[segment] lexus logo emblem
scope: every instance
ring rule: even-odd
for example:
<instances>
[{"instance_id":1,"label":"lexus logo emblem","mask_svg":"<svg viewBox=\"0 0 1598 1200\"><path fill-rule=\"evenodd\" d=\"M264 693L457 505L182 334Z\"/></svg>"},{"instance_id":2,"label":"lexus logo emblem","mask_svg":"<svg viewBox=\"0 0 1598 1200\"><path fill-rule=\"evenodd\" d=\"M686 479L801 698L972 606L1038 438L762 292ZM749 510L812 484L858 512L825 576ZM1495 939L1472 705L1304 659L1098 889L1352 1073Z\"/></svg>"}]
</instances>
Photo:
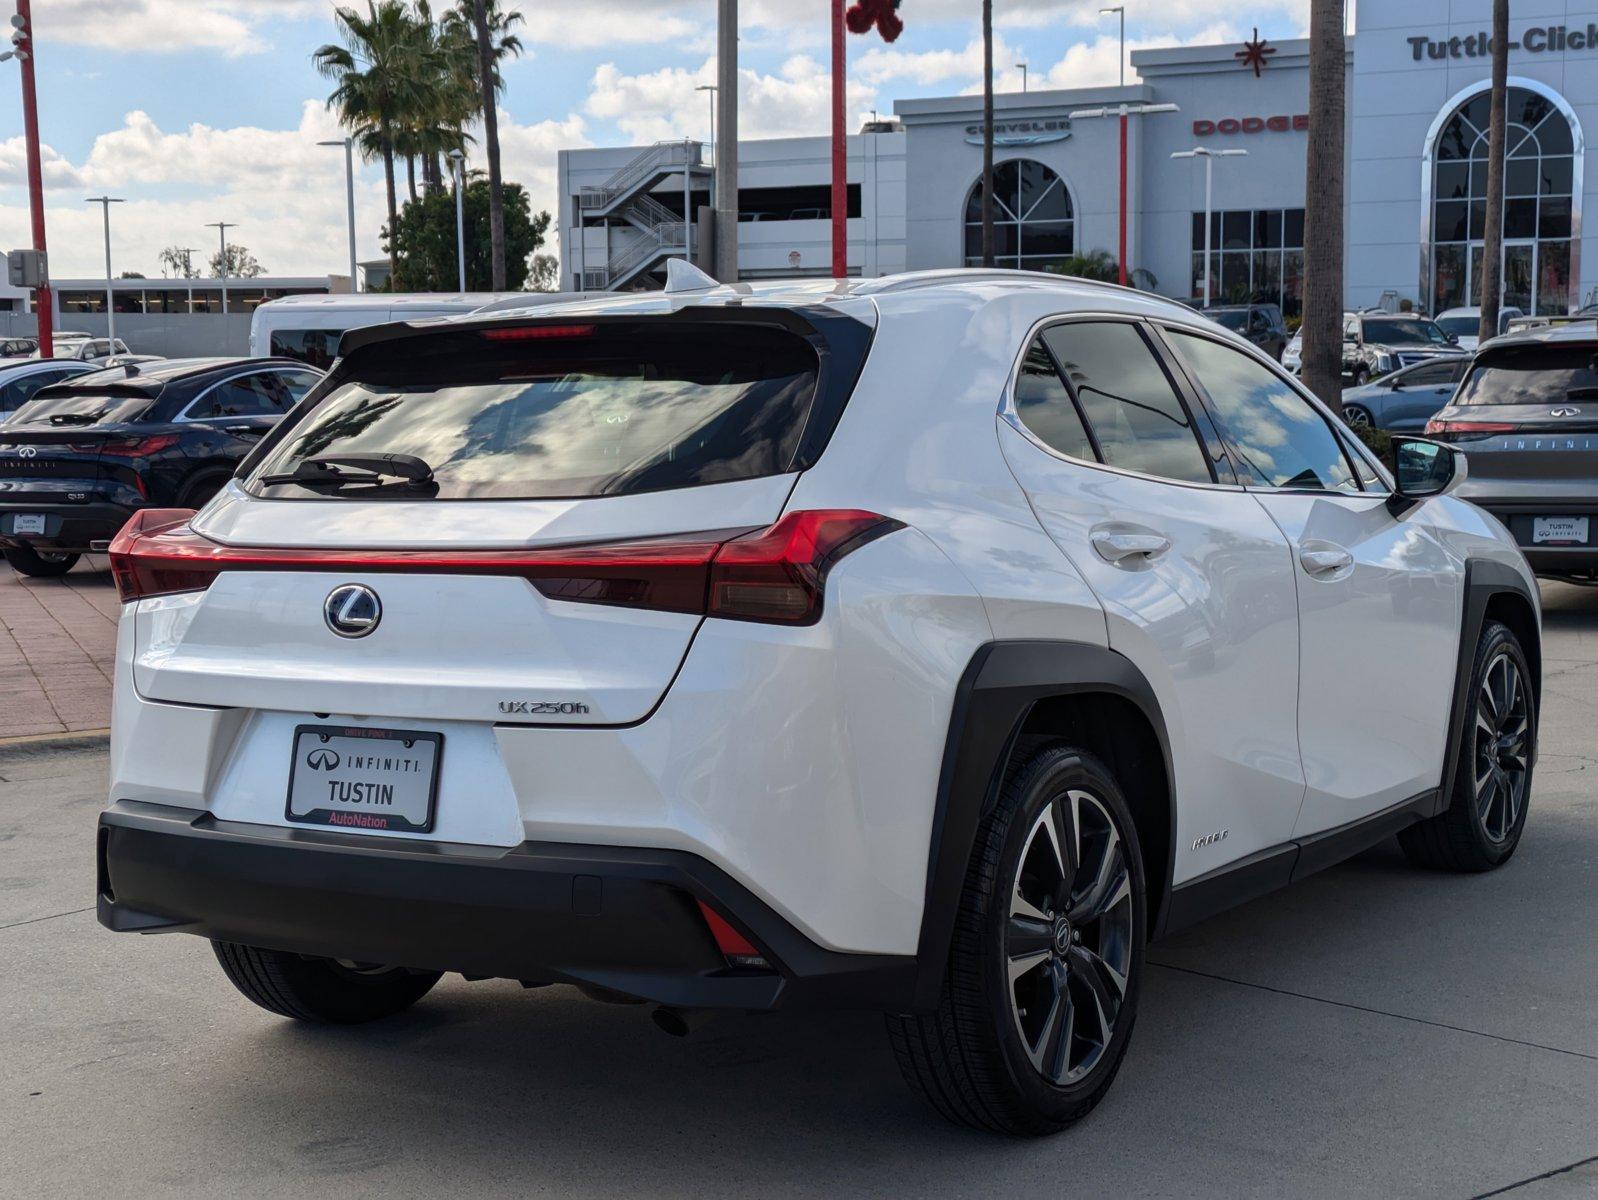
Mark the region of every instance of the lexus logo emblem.
<instances>
[{"instance_id":1,"label":"lexus logo emblem","mask_svg":"<svg viewBox=\"0 0 1598 1200\"><path fill-rule=\"evenodd\" d=\"M1562 407L1551 410L1551 415L1555 417L1572 417L1581 415L1581 409L1574 407Z\"/></svg>"},{"instance_id":2,"label":"lexus logo emblem","mask_svg":"<svg viewBox=\"0 0 1598 1200\"><path fill-rule=\"evenodd\" d=\"M311 751L306 758L307 765L316 770L323 771L329 771L336 770L340 764L340 757L335 751L325 748L319 748Z\"/></svg>"},{"instance_id":3,"label":"lexus logo emblem","mask_svg":"<svg viewBox=\"0 0 1598 1200\"><path fill-rule=\"evenodd\" d=\"M359 638L370 634L379 624L382 614L382 605L376 593L365 585L348 584L337 587L329 593L324 603L324 619L330 630L337 635L346 638Z\"/></svg>"}]
</instances>

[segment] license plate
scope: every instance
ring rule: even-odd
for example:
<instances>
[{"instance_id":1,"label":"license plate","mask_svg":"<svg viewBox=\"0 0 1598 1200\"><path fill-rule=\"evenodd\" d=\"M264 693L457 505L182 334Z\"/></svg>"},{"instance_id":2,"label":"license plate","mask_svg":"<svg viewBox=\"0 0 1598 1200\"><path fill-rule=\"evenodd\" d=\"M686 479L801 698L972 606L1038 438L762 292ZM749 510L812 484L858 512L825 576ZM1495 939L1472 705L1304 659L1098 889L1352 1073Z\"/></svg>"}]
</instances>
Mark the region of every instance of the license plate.
<instances>
[{"instance_id":1,"label":"license plate","mask_svg":"<svg viewBox=\"0 0 1598 1200\"><path fill-rule=\"evenodd\" d=\"M18 514L13 517L13 535L32 534L43 535L45 531L45 522L46 518L44 514Z\"/></svg>"},{"instance_id":2,"label":"license plate","mask_svg":"<svg viewBox=\"0 0 1598 1200\"><path fill-rule=\"evenodd\" d=\"M1532 539L1534 544L1587 545L1589 538L1589 516L1550 516L1533 518Z\"/></svg>"},{"instance_id":3,"label":"license plate","mask_svg":"<svg viewBox=\"0 0 1598 1200\"><path fill-rule=\"evenodd\" d=\"M357 830L429 832L433 825L443 735L430 732L301 724L295 732L286 811L287 820Z\"/></svg>"}]
</instances>

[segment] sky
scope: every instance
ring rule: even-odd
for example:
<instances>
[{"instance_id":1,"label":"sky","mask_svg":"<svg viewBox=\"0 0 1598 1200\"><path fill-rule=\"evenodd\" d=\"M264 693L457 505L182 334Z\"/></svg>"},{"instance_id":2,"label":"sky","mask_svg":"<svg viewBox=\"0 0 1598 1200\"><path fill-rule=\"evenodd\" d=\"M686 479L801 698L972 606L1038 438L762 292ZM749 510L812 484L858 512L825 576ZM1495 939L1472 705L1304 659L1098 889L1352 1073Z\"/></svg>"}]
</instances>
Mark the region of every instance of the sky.
<instances>
[{"instance_id":1,"label":"sky","mask_svg":"<svg viewBox=\"0 0 1598 1200\"><path fill-rule=\"evenodd\" d=\"M84 198L107 194L127 199L112 208L113 269L160 276L159 251L173 245L214 252L218 233L208 222L230 221L229 241L246 246L272 275L320 275L348 269L342 150L315 144L343 134L324 102L332 86L312 67L311 52L337 37L332 0L33 0L51 273L56 279L104 274L101 209ZM499 119L505 178L526 185L536 209L554 206L557 149L709 136L709 95L693 89L713 80L716 0L504 0L525 12L525 55L508 66ZM740 119L744 138L823 134L828 131L828 0L742 0L740 16ZM981 49L979 0L902 0L903 35L889 46L874 33L848 39L851 122L891 111L896 99L972 92L980 89ZM1031 88L1088 86L1115 82L1119 55L1116 17L1097 13L1108 0L994 0L996 89L1020 91L1019 62L1028 62ZM1270 40L1304 36L1309 0L1127 0L1127 48L1242 40L1255 28ZM0 250L30 245L19 81L15 61L0 64ZM361 165L356 182L359 257L379 258L384 202L380 164Z\"/></svg>"}]
</instances>

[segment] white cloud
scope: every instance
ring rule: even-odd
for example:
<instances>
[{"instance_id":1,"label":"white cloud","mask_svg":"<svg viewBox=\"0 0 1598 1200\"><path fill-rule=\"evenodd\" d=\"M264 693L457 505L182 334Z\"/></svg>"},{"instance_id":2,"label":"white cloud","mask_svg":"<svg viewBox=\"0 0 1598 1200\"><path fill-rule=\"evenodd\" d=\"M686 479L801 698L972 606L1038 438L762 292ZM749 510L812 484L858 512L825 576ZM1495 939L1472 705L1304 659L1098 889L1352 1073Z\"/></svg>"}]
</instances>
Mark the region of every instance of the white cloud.
<instances>
[{"instance_id":1,"label":"white cloud","mask_svg":"<svg viewBox=\"0 0 1598 1200\"><path fill-rule=\"evenodd\" d=\"M326 0L48 0L34 7L37 34L42 43L65 44L128 52L174 53L197 48L217 50L232 58L269 48L260 26L267 21L319 15L327 10Z\"/></svg>"},{"instance_id":2,"label":"white cloud","mask_svg":"<svg viewBox=\"0 0 1598 1200\"><path fill-rule=\"evenodd\" d=\"M85 186L84 176L78 168L48 145L42 145L41 150L42 177L46 188L75 187ZM25 140L19 135L0 143L0 187L27 187Z\"/></svg>"}]
</instances>

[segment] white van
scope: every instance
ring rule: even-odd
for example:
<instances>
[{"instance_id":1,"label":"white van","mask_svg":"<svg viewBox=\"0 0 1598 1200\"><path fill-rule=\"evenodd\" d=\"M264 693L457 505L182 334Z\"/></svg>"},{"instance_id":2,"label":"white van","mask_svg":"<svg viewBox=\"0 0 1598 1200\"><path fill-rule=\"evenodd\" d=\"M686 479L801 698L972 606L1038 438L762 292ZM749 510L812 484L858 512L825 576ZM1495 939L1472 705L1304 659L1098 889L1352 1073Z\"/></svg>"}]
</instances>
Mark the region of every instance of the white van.
<instances>
[{"instance_id":1,"label":"white van","mask_svg":"<svg viewBox=\"0 0 1598 1200\"><path fill-rule=\"evenodd\" d=\"M250 354L255 357L289 357L325 370L337 356L340 339L350 329L395 321L421 320L467 314L491 305L525 307L587 298L588 293L488 292L395 294L379 293L294 295L262 303L254 310L250 335Z\"/></svg>"}]
</instances>

